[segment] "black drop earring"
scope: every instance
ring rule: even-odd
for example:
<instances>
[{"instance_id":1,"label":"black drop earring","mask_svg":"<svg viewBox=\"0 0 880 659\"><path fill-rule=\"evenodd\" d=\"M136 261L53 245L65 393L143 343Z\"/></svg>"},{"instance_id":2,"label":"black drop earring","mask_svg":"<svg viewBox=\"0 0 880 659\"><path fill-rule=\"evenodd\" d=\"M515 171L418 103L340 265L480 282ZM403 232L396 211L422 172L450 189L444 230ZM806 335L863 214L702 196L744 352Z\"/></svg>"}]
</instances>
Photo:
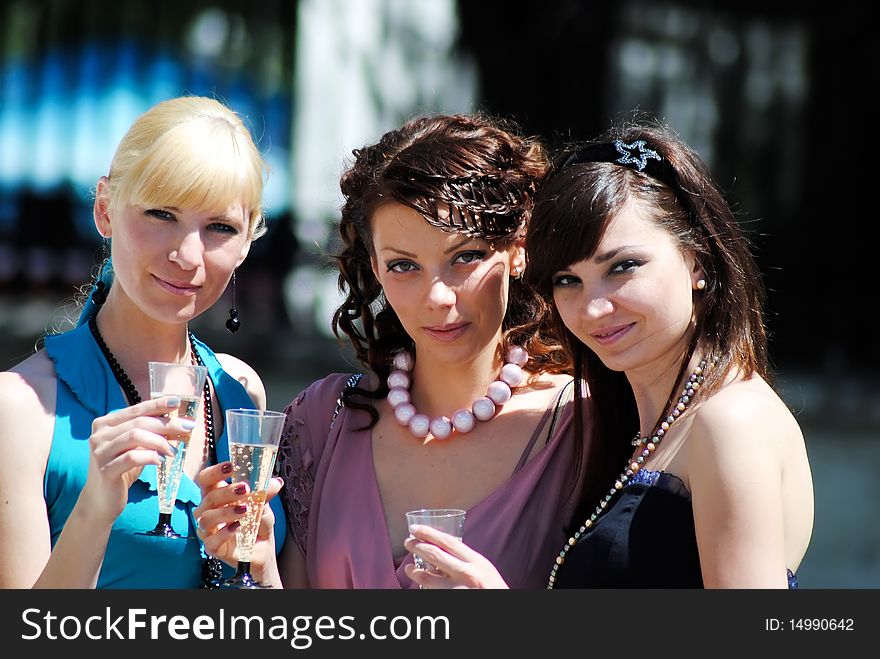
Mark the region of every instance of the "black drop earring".
<instances>
[{"instance_id":1,"label":"black drop earring","mask_svg":"<svg viewBox=\"0 0 880 659\"><path fill-rule=\"evenodd\" d=\"M96 307L101 307L105 303L107 298L106 285L102 280L98 280L95 285L92 294L92 301Z\"/></svg>"},{"instance_id":2,"label":"black drop earring","mask_svg":"<svg viewBox=\"0 0 880 659\"><path fill-rule=\"evenodd\" d=\"M235 303L235 297L236 277L235 272L233 272L232 279L232 306L229 311L229 319L226 320L225 326L230 333L236 333L240 328L241 323L238 317L238 312Z\"/></svg>"}]
</instances>

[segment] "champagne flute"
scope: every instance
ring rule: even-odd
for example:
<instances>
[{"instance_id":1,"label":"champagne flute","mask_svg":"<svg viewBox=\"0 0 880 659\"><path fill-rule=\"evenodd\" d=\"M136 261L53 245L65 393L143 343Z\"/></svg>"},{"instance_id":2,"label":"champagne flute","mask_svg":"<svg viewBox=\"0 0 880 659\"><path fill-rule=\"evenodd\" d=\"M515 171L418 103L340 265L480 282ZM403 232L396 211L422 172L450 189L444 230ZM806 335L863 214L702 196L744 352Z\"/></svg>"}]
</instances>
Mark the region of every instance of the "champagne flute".
<instances>
[{"instance_id":1,"label":"champagne flute","mask_svg":"<svg viewBox=\"0 0 880 659\"><path fill-rule=\"evenodd\" d=\"M280 412L249 409L232 409L226 411L227 428L230 458L233 466L232 483L247 483L248 492L239 503L247 504L247 510L236 532L238 563L236 574L222 583L221 588L267 588L252 578L250 571L251 559L272 473L282 431L286 416Z\"/></svg>"},{"instance_id":2,"label":"champagne flute","mask_svg":"<svg viewBox=\"0 0 880 659\"><path fill-rule=\"evenodd\" d=\"M178 396L181 402L178 408L170 412L167 416L183 418L195 422L203 396L204 388L207 375L207 367L200 365L159 362L148 362L149 367L151 398L155 399L170 396ZM159 500L159 516L157 524L152 530L144 532L143 535L160 536L168 538L181 538L180 534L173 529L171 521L185 461L190 437L190 432L167 438L176 452L173 457L161 456L161 463L156 467L157 475L157 492Z\"/></svg>"}]
</instances>

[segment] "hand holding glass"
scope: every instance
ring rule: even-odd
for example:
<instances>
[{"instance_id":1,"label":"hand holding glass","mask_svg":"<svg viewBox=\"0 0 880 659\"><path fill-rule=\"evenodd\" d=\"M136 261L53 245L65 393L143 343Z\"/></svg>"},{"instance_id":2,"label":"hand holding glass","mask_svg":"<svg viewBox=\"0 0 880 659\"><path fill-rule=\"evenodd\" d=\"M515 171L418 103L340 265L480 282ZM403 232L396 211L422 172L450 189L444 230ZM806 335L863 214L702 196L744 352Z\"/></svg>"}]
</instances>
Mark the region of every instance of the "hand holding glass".
<instances>
[{"instance_id":1,"label":"hand holding glass","mask_svg":"<svg viewBox=\"0 0 880 659\"><path fill-rule=\"evenodd\" d=\"M461 540L463 536L463 530L466 514L466 510L456 509L420 509L405 513L408 527L417 524L427 526L444 532ZM431 571L437 571L436 567L429 564L415 554L413 560L416 567Z\"/></svg>"},{"instance_id":2,"label":"hand holding glass","mask_svg":"<svg viewBox=\"0 0 880 659\"><path fill-rule=\"evenodd\" d=\"M169 416L182 418L195 422L203 396L207 373L206 366L160 362L148 362L150 379L151 398L155 399L173 395L179 397L181 402L179 408L170 412ZM177 451L173 457L161 456L161 463L157 467L157 491L159 499L159 518L156 527L143 534L173 538L182 537L172 528L171 518L174 507L186 457L190 434L168 437L169 444Z\"/></svg>"},{"instance_id":3,"label":"hand holding glass","mask_svg":"<svg viewBox=\"0 0 880 659\"><path fill-rule=\"evenodd\" d=\"M247 505L247 510L236 532L238 559L237 573L221 585L225 588L265 588L250 576L250 563L272 472L286 415L279 412L248 409L233 409L226 412L229 453L233 468L232 483L247 483L248 491L243 500L239 502Z\"/></svg>"}]
</instances>

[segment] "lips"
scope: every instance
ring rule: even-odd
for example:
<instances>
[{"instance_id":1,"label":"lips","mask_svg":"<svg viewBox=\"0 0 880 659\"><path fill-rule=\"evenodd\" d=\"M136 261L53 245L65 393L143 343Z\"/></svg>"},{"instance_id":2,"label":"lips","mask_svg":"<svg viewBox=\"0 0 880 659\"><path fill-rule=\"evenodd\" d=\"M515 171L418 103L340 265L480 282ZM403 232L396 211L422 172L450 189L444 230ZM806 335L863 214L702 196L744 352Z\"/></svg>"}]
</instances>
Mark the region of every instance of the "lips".
<instances>
[{"instance_id":1,"label":"lips","mask_svg":"<svg viewBox=\"0 0 880 659\"><path fill-rule=\"evenodd\" d=\"M436 340L444 342L453 341L466 332L471 323L456 323L452 324L429 326L425 326L422 328L425 333Z\"/></svg>"},{"instance_id":2,"label":"lips","mask_svg":"<svg viewBox=\"0 0 880 659\"><path fill-rule=\"evenodd\" d=\"M176 295L187 296L195 294L201 287L201 286L189 283L163 279L154 275L151 275L160 287L171 293Z\"/></svg>"},{"instance_id":3,"label":"lips","mask_svg":"<svg viewBox=\"0 0 880 659\"><path fill-rule=\"evenodd\" d=\"M607 346L611 345L617 342L627 334L634 327L635 323L630 323L621 325L607 327L591 333L591 335L600 345Z\"/></svg>"}]
</instances>

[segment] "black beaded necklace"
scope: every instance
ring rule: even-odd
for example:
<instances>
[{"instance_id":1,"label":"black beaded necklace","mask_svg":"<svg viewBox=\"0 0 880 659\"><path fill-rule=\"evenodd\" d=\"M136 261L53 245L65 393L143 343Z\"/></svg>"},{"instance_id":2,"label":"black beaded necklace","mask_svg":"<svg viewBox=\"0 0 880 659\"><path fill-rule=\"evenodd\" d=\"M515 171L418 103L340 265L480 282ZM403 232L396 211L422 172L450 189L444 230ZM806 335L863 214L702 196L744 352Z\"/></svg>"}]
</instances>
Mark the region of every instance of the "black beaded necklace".
<instances>
[{"instance_id":1,"label":"black beaded necklace","mask_svg":"<svg viewBox=\"0 0 880 659\"><path fill-rule=\"evenodd\" d=\"M88 322L91 333L111 369L116 380L123 390L129 405L134 405L141 402L142 398L129 377L110 350L97 327L96 321L97 309ZM210 387L210 378L206 378L203 396L206 452L205 459L207 464L217 464L217 459L213 415L212 397ZM222 577L222 562L215 557L207 556L202 561L201 588L213 589L218 587ZM192 332L188 330L188 339L190 344L193 363L204 366L204 363L196 347L195 338ZM106 300L103 282L98 282L98 295L92 295L98 307Z\"/></svg>"},{"instance_id":2,"label":"black beaded necklace","mask_svg":"<svg viewBox=\"0 0 880 659\"><path fill-rule=\"evenodd\" d=\"M97 327L95 318L93 315L89 320L89 327L97 343L109 365L115 378L122 388L130 406L141 402L142 398L126 373L108 347ZM206 452L205 458L208 464L216 464L216 452L213 422L213 414L212 399L209 379L206 379L203 393ZM195 338L192 332L188 332L188 338L190 343L193 363L199 365L205 365L195 345Z\"/></svg>"}]
</instances>

